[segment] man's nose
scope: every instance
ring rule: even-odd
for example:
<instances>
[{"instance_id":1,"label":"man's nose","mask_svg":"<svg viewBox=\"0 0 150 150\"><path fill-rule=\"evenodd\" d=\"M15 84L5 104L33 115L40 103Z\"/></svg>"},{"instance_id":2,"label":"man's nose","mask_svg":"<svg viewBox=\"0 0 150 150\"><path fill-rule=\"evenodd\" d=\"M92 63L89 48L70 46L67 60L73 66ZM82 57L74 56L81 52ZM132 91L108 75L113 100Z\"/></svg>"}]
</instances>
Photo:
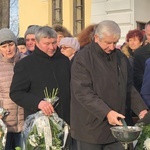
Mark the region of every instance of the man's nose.
<instances>
[{"instance_id":1,"label":"man's nose","mask_svg":"<svg viewBox=\"0 0 150 150\"><path fill-rule=\"evenodd\" d=\"M8 44L6 47L6 51L10 51L10 46Z\"/></svg>"}]
</instances>

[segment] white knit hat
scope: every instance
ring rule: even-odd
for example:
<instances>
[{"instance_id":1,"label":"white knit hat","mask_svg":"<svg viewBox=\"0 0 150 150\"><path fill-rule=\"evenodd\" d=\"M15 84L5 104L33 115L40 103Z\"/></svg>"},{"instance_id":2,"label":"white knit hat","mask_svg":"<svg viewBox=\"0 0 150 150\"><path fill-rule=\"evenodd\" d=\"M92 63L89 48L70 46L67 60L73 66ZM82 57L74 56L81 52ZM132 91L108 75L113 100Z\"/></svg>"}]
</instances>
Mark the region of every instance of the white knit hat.
<instances>
[{"instance_id":1,"label":"white knit hat","mask_svg":"<svg viewBox=\"0 0 150 150\"><path fill-rule=\"evenodd\" d=\"M80 49L80 45L77 39L76 39L72 37L64 37L66 38L62 38L60 42L60 46L64 45L67 46L71 47L72 48L77 51Z\"/></svg>"},{"instance_id":2,"label":"white knit hat","mask_svg":"<svg viewBox=\"0 0 150 150\"><path fill-rule=\"evenodd\" d=\"M17 37L15 35L10 29L6 28L2 28L0 31L0 44L1 44L6 41L11 41L15 43L17 46Z\"/></svg>"}]
</instances>

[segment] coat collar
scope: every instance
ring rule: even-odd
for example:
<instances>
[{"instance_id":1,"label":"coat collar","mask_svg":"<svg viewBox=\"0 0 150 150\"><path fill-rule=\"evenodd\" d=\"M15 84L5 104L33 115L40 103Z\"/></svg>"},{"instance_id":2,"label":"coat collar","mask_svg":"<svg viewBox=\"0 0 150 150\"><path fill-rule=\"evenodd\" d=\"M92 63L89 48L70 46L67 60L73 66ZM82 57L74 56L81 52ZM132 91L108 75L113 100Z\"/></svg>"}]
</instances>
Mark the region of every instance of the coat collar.
<instances>
[{"instance_id":1,"label":"coat collar","mask_svg":"<svg viewBox=\"0 0 150 150\"><path fill-rule=\"evenodd\" d=\"M50 59L55 58L59 53L60 55L60 50L58 46L55 53L52 57L51 57L41 50L36 46L35 47L35 51L34 49L33 54L40 55L40 57L47 58L45 59ZM32 54L31 53L31 55L32 55Z\"/></svg>"},{"instance_id":2,"label":"coat collar","mask_svg":"<svg viewBox=\"0 0 150 150\"><path fill-rule=\"evenodd\" d=\"M92 43L92 48L93 46L96 52L104 57L109 57L107 56L112 57L113 57L114 53L115 55L116 49L113 51L111 52L113 53L108 54L104 52L106 51L102 51L104 50L97 44L99 43L95 43L93 40Z\"/></svg>"}]
</instances>

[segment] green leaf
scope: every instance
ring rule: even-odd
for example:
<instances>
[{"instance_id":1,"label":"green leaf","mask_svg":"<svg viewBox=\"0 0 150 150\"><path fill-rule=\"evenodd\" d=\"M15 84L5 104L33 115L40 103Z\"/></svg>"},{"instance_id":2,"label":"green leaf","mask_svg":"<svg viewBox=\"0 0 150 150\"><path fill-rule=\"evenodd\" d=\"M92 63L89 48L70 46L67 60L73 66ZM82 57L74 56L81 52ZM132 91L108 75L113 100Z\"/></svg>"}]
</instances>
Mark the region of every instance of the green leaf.
<instances>
[{"instance_id":1,"label":"green leaf","mask_svg":"<svg viewBox=\"0 0 150 150\"><path fill-rule=\"evenodd\" d=\"M143 127L142 133L139 138L136 146L136 150L142 150L144 145L144 141L148 138L150 138L150 124L148 125Z\"/></svg>"},{"instance_id":2,"label":"green leaf","mask_svg":"<svg viewBox=\"0 0 150 150\"><path fill-rule=\"evenodd\" d=\"M16 147L15 150L21 150L21 148L20 147Z\"/></svg>"},{"instance_id":3,"label":"green leaf","mask_svg":"<svg viewBox=\"0 0 150 150\"><path fill-rule=\"evenodd\" d=\"M48 92L48 88L46 87L45 86L44 93L45 98L52 98L56 97L56 96L58 93L58 88L54 89L56 88L53 88L52 92Z\"/></svg>"}]
</instances>

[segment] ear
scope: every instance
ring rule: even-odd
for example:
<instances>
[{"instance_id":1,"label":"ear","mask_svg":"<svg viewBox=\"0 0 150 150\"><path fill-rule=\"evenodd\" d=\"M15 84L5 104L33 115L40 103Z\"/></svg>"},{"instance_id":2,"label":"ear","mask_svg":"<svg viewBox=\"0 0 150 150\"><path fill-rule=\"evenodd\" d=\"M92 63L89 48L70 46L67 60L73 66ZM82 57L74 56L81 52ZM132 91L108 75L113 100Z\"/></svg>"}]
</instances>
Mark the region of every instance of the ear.
<instances>
[{"instance_id":1,"label":"ear","mask_svg":"<svg viewBox=\"0 0 150 150\"><path fill-rule=\"evenodd\" d=\"M99 37L96 33L94 36L94 39L97 44L99 40Z\"/></svg>"},{"instance_id":2,"label":"ear","mask_svg":"<svg viewBox=\"0 0 150 150\"><path fill-rule=\"evenodd\" d=\"M35 41L35 45L38 45L39 42L36 40Z\"/></svg>"}]
</instances>

